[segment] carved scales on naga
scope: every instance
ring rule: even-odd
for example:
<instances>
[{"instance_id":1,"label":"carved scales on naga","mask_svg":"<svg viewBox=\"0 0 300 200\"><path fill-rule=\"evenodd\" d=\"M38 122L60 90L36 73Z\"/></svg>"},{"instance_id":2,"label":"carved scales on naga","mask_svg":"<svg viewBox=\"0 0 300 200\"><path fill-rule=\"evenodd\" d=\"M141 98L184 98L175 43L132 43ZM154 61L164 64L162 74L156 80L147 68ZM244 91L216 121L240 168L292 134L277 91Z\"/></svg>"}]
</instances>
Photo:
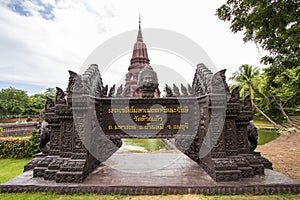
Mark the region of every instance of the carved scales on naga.
<instances>
[{"instance_id":1,"label":"carved scales on naga","mask_svg":"<svg viewBox=\"0 0 300 200\"><path fill-rule=\"evenodd\" d=\"M115 85L110 88L104 86L97 65L91 65L81 76L71 71L66 94L58 87L55 102L48 98L45 110L45 116L50 132L50 146L48 155L43 155L35 158L24 167L25 170L33 169L34 177L42 177L47 180L54 180L58 182L81 182L102 162L111 156L122 144L121 138L137 137L142 135L151 138L175 138L175 144L177 148L201 166L215 181L229 181L264 173L264 167L271 168L271 163L262 157L257 152L253 152L253 141L249 147L247 127L252 119L252 112L251 103L247 97L241 101L239 95L239 89L237 88L230 92L225 80L225 69L214 74L201 63L197 67L192 86L185 86L181 84L180 91L178 86L173 85L173 90L167 84L165 90L167 94L165 98L153 98L152 91L159 85L148 85L139 88L145 93L145 98L129 99L127 90L121 85L116 89ZM130 114L129 120L137 119L132 127L142 128L126 134L122 129L111 130L112 127L116 127L117 123L111 114L113 101L117 107L122 102L127 101L136 110ZM167 112L167 118L165 124L156 124L149 126L139 119L153 119L147 114L142 117L132 113L145 109L151 109L152 105L163 105L158 110L166 108L172 111L182 104L183 110L176 114ZM120 116L123 112L132 112L121 107L116 109L116 113L121 109ZM85 148L89 145L93 145L93 153ZM160 131L156 134L148 134L155 129ZM122 117L123 122L127 123L128 117ZM145 126L155 128L145 130ZM106 126L110 122L113 126ZM182 127L177 124L184 123Z\"/></svg>"}]
</instances>

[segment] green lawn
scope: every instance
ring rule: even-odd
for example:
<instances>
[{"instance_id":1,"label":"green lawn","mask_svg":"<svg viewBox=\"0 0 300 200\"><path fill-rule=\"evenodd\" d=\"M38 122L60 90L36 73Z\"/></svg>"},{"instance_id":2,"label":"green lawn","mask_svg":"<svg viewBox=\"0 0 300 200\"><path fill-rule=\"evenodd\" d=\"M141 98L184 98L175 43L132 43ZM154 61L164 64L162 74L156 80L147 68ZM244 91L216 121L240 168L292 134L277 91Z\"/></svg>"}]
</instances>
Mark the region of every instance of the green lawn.
<instances>
[{"instance_id":1,"label":"green lawn","mask_svg":"<svg viewBox=\"0 0 300 200\"><path fill-rule=\"evenodd\" d=\"M259 129L273 129L275 128L269 121L265 120L259 120L255 119L254 122L255 127L257 127Z\"/></svg>"},{"instance_id":2,"label":"green lawn","mask_svg":"<svg viewBox=\"0 0 300 200\"><path fill-rule=\"evenodd\" d=\"M3 183L15 177L23 172L23 168L26 163L31 159L29 158L27 159L0 159L0 183Z\"/></svg>"},{"instance_id":3,"label":"green lawn","mask_svg":"<svg viewBox=\"0 0 300 200\"><path fill-rule=\"evenodd\" d=\"M256 128L257 126L258 132L258 145L262 145L267 143L275 139L280 136L280 133L276 131L274 127L271 123L266 120L254 120L254 124Z\"/></svg>"},{"instance_id":4,"label":"green lawn","mask_svg":"<svg viewBox=\"0 0 300 200\"><path fill-rule=\"evenodd\" d=\"M275 139L280 136L280 133L273 130L258 129L258 145L262 145L267 143Z\"/></svg>"},{"instance_id":5,"label":"green lawn","mask_svg":"<svg viewBox=\"0 0 300 200\"><path fill-rule=\"evenodd\" d=\"M63 194L53 193L47 192L49 193L43 192L37 192L35 193L13 193L15 194L9 193L0 193L0 199L3 200L10 200L14 199L21 200L97 200L119 200L124 199L125 195L109 195L89 194Z\"/></svg>"}]
</instances>

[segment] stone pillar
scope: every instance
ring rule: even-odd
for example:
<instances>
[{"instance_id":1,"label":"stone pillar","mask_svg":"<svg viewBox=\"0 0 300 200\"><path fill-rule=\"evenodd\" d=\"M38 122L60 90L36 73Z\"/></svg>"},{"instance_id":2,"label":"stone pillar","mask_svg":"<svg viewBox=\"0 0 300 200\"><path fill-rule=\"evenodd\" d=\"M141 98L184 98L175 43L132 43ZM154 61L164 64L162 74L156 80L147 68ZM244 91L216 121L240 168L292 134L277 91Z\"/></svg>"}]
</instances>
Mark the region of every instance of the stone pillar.
<instances>
[{"instance_id":1,"label":"stone pillar","mask_svg":"<svg viewBox=\"0 0 300 200\"><path fill-rule=\"evenodd\" d=\"M238 113L239 111L239 106L241 106L237 103L227 103L226 113L225 124L225 132L224 136L225 140L226 154L228 156L236 156L238 155L238 151L237 136L236 134L237 130L235 121Z\"/></svg>"},{"instance_id":2,"label":"stone pillar","mask_svg":"<svg viewBox=\"0 0 300 200\"><path fill-rule=\"evenodd\" d=\"M229 154L233 155L237 154L236 141L234 134L235 128L234 117L236 116L231 113L232 115L227 116L225 109L224 100L226 103L226 95L210 95L211 99L210 114L211 114L210 125L214 130L207 132L212 135L212 142L215 142L217 139L217 142L211 152L211 156L213 163L213 168L214 173L212 177L217 181L231 181L239 179L241 175L241 171L239 170L237 165L235 161L227 155ZM236 112L235 109L229 110L230 112L232 111ZM222 134L218 137L219 130ZM229 147L230 144L233 147Z\"/></svg>"},{"instance_id":3,"label":"stone pillar","mask_svg":"<svg viewBox=\"0 0 300 200\"><path fill-rule=\"evenodd\" d=\"M50 131L50 152L49 154L52 158L52 160L47 167L47 168L44 173L44 176L43 176L45 180L55 180L55 176L56 174L59 170L61 163L62 165L63 160L60 160L59 158L61 142L60 139L60 123L58 115L54 112L52 113L47 113L45 114L45 118L48 123L48 124Z\"/></svg>"},{"instance_id":4,"label":"stone pillar","mask_svg":"<svg viewBox=\"0 0 300 200\"><path fill-rule=\"evenodd\" d=\"M242 109L238 115L237 120L236 118L237 132L238 150L239 154L246 154L250 153L248 142L248 135L247 126L250 124L249 121L252 120L252 115L253 117L252 111L243 111Z\"/></svg>"}]
</instances>

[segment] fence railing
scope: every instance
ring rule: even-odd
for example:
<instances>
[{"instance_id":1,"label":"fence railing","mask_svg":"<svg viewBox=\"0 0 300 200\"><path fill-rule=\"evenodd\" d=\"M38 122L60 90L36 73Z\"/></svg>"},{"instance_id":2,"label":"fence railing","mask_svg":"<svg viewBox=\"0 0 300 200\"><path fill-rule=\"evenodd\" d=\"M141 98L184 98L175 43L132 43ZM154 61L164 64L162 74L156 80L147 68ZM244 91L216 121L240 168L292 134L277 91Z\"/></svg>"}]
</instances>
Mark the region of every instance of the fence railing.
<instances>
[{"instance_id":1,"label":"fence railing","mask_svg":"<svg viewBox=\"0 0 300 200\"><path fill-rule=\"evenodd\" d=\"M29 135L31 134L33 129L37 129L38 127L38 123L36 122L26 122L28 123L24 123L6 124L0 123L0 127L2 128L1 134L2 132L2 136L16 136Z\"/></svg>"}]
</instances>

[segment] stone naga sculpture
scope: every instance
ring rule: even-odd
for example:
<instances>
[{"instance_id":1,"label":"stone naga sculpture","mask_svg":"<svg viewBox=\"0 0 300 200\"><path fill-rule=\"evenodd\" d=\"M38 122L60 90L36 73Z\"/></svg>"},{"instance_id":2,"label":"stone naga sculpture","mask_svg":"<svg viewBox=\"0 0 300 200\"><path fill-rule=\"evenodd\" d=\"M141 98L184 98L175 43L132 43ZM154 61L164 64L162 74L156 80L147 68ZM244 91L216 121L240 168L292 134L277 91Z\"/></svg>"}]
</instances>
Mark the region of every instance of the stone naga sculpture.
<instances>
[{"instance_id":1,"label":"stone naga sculpture","mask_svg":"<svg viewBox=\"0 0 300 200\"><path fill-rule=\"evenodd\" d=\"M48 150L47 144L50 140L50 132L48 127L46 126L42 126L39 131L40 135L40 139L39 148L43 154L48 154L49 152L49 148Z\"/></svg>"},{"instance_id":2,"label":"stone naga sculpture","mask_svg":"<svg viewBox=\"0 0 300 200\"><path fill-rule=\"evenodd\" d=\"M248 136L248 142L250 151L254 151L256 148L258 144L258 135L257 128L255 127L253 122L249 122L251 123L247 126Z\"/></svg>"},{"instance_id":3,"label":"stone naga sculpture","mask_svg":"<svg viewBox=\"0 0 300 200\"><path fill-rule=\"evenodd\" d=\"M166 97L173 97L174 95L171 88L166 84L165 87L165 89L164 89L166 93Z\"/></svg>"}]
</instances>

